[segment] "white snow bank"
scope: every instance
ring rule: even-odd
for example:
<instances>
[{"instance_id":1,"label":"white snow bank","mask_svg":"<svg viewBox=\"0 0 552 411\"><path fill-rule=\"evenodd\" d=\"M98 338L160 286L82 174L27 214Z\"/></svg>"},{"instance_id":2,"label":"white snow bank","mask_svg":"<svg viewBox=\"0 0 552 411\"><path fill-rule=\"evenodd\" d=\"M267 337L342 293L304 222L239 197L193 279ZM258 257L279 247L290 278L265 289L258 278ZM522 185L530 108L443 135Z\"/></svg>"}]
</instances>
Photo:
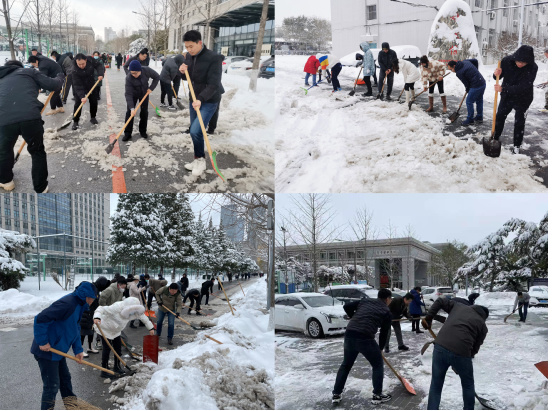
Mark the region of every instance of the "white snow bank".
<instances>
[{"instance_id":1,"label":"white snow bank","mask_svg":"<svg viewBox=\"0 0 552 411\"><path fill-rule=\"evenodd\" d=\"M10 289L6 291L0 292L0 316L9 316L13 317L35 315L47 307L53 302L50 296L43 296L39 297L24 293L14 289Z\"/></svg>"}]
</instances>

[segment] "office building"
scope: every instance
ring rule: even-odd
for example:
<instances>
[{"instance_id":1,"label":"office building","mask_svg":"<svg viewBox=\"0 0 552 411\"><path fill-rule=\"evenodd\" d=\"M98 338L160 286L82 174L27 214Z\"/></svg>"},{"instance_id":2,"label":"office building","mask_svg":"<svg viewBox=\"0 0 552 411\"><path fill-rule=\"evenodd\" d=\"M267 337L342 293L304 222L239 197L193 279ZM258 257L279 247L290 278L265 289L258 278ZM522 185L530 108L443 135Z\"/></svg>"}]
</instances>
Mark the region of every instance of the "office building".
<instances>
[{"instance_id":1,"label":"office building","mask_svg":"<svg viewBox=\"0 0 552 411\"><path fill-rule=\"evenodd\" d=\"M224 228L227 238L231 240L234 243L240 244L244 241L245 223L241 217L237 213L237 205L233 204L221 206L220 221L220 226Z\"/></svg>"},{"instance_id":2,"label":"office building","mask_svg":"<svg viewBox=\"0 0 552 411\"><path fill-rule=\"evenodd\" d=\"M105 29L104 27L104 42L107 43L117 38L116 32L110 27L106 27Z\"/></svg>"}]
</instances>

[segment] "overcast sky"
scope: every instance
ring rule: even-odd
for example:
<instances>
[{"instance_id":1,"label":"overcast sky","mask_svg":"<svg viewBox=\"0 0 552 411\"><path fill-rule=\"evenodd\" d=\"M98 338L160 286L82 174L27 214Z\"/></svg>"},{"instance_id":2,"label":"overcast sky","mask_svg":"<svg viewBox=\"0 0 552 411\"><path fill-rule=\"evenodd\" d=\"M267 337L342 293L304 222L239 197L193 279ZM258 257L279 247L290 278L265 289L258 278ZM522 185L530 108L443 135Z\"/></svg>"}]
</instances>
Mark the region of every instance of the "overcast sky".
<instances>
[{"instance_id":1,"label":"overcast sky","mask_svg":"<svg viewBox=\"0 0 552 411\"><path fill-rule=\"evenodd\" d=\"M406 226L411 225L417 239L436 243L451 240L458 240L471 246L498 229L510 218L515 217L538 223L547 212L547 194L494 194L331 194L331 204L337 212L335 224L345 226L348 230L339 238L344 240L353 237L347 221L353 220L356 210L366 205L369 211L373 212L373 223L380 233L379 238L385 238L385 232L391 219L391 225L395 227L398 237L404 236ZM281 217L289 215L286 210L293 209L292 194L277 194L276 202L277 214L277 228Z\"/></svg>"},{"instance_id":2,"label":"overcast sky","mask_svg":"<svg viewBox=\"0 0 552 411\"><path fill-rule=\"evenodd\" d=\"M279 26L282 24L284 18L304 15L310 17L314 16L326 19L331 20L330 0L276 0L276 25Z\"/></svg>"}]
</instances>

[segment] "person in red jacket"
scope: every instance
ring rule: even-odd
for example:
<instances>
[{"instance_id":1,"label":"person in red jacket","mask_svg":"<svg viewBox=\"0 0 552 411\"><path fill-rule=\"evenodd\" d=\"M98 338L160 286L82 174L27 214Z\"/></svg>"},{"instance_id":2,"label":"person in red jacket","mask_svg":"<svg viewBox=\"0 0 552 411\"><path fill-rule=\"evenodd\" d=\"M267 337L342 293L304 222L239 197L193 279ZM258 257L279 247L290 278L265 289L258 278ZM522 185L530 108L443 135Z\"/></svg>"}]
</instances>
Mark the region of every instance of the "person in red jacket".
<instances>
[{"instance_id":1,"label":"person in red jacket","mask_svg":"<svg viewBox=\"0 0 552 411\"><path fill-rule=\"evenodd\" d=\"M310 56L306 63L304 69L305 74L306 72L305 81L305 86L309 86L309 78L312 74L313 82L313 86L317 86L316 77L317 72L320 65L320 64L319 60L313 55L314 56Z\"/></svg>"}]
</instances>

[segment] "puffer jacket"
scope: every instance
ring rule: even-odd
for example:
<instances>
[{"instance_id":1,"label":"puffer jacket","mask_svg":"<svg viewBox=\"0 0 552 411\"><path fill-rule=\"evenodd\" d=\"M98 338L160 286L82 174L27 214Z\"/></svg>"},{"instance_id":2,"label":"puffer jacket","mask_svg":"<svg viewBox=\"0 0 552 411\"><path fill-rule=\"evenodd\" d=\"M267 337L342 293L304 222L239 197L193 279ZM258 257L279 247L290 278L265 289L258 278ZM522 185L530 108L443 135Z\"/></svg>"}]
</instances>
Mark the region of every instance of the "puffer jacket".
<instances>
[{"instance_id":1,"label":"puffer jacket","mask_svg":"<svg viewBox=\"0 0 552 411\"><path fill-rule=\"evenodd\" d=\"M146 66L141 66L141 74L137 79L129 73L125 80L125 97L128 109L134 109L136 105L134 101L141 101L148 89L154 90L158 84L160 76L156 71ZM151 84L148 82L152 78Z\"/></svg>"},{"instance_id":2,"label":"puffer jacket","mask_svg":"<svg viewBox=\"0 0 552 411\"><path fill-rule=\"evenodd\" d=\"M346 329L346 334L355 337L374 339L378 329L380 329L379 344L380 350L384 349L391 324L391 313L387 305L380 298L373 299L369 298L347 303L343 307L348 316L351 317Z\"/></svg>"},{"instance_id":3,"label":"puffer jacket","mask_svg":"<svg viewBox=\"0 0 552 411\"><path fill-rule=\"evenodd\" d=\"M373 76L375 72L375 61L368 42L362 42L360 45L361 50L364 52L363 63L363 76L367 77Z\"/></svg>"},{"instance_id":4,"label":"puffer jacket","mask_svg":"<svg viewBox=\"0 0 552 411\"><path fill-rule=\"evenodd\" d=\"M403 59L399 59L398 62L399 70L403 75L405 83L413 83L417 81L421 78L421 74L414 64L408 61Z\"/></svg>"},{"instance_id":5,"label":"puffer jacket","mask_svg":"<svg viewBox=\"0 0 552 411\"><path fill-rule=\"evenodd\" d=\"M95 84L95 75L104 76L105 72L102 62L98 59L97 60L87 55L87 62L84 69L80 69L77 65L76 60L73 60L72 76L74 97L78 101L85 97L86 95Z\"/></svg>"},{"instance_id":6,"label":"puffer jacket","mask_svg":"<svg viewBox=\"0 0 552 411\"><path fill-rule=\"evenodd\" d=\"M38 68L40 72L52 78L56 78L58 74L63 72L61 66L55 61L42 55L38 55Z\"/></svg>"},{"instance_id":7,"label":"puffer jacket","mask_svg":"<svg viewBox=\"0 0 552 411\"><path fill-rule=\"evenodd\" d=\"M436 82L439 77L443 77L446 73L446 64L437 60L429 60L427 69L421 65L420 66L422 73L422 82L424 87L428 87L432 83Z\"/></svg>"},{"instance_id":8,"label":"puffer jacket","mask_svg":"<svg viewBox=\"0 0 552 411\"><path fill-rule=\"evenodd\" d=\"M532 46L522 45L514 54L503 58L501 64L502 73L499 79L503 79L502 86L501 98L508 98L513 99L519 104L523 106L529 107L533 99L533 85L538 71L538 67L534 60L534 54ZM516 61L528 62L523 68L517 68ZM493 78L497 78L493 74Z\"/></svg>"},{"instance_id":9,"label":"puffer jacket","mask_svg":"<svg viewBox=\"0 0 552 411\"><path fill-rule=\"evenodd\" d=\"M312 74L316 74L320 65L320 63L316 57L314 56L310 56L307 61L304 67L304 72L307 73Z\"/></svg>"},{"instance_id":10,"label":"puffer jacket","mask_svg":"<svg viewBox=\"0 0 552 411\"><path fill-rule=\"evenodd\" d=\"M153 325L144 313L144 308L140 303L138 299L130 296L129 298L115 303L110 306L101 306L97 308L94 315L94 319L102 320L100 326L103 332L108 339L113 339L119 336L128 323L129 321L139 319L146 326L148 330L152 330L154 327ZM95 323L94 328L99 335L102 334Z\"/></svg>"},{"instance_id":11,"label":"puffer jacket","mask_svg":"<svg viewBox=\"0 0 552 411\"><path fill-rule=\"evenodd\" d=\"M87 297L96 299L96 290L93 284L88 282L84 282L79 285L73 293L67 295L56 301L49 307L40 312L34 319L34 337L30 352L38 357L54 361L60 361L63 357L51 352L41 351L39 347L49 343L51 347L64 352L68 352L69 348L72 348L74 355L81 354L83 350L80 339L80 327L79 323L83 313L88 307L86 300Z\"/></svg>"},{"instance_id":12,"label":"puffer jacket","mask_svg":"<svg viewBox=\"0 0 552 411\"><path fill-rule=\"evenodd\" d=\"M185 74L184 76L180 73L179 69L181 65L185 63L185 57L181 54L167 58L163 63L162 69L160 75L160 81L165 82L163 83L168 83L172 82L176 78L185 78Z\"/></svg>"},{"instance_id":13,"label":"puffer jacket","mask_svg":"<svg viewBox=\"0 0 552 411\"><path fill-rule=\"evenodd\" d=\"M485 81L478 69L478 63L477 59L466 59L468 60L458 61L455 67L455 73L458 79L460 79L466 88L466 92L473 88L479 88L486 85Z\"/></svg>"},{"instance_id":14,"label":"puffer jacket","mask_svg":"<svg viewBox=\"0 0 552 411\"><path fill-rule=\"evenodd\" d=\"M219 103L222 95L225 91L221 81L222 77L222 70L221 57L213 51L208 49L204 46L197 55L193 56L188 52L185 57L185 63L188 67L188 71L197 100L203 103ZM193 102L191 93L189 93L189 100Z\"/></svg>"},{"instance_id":15,"label":"puffer jacket","mask_svg":"<svg viewBox=\"0 0 552 411\"><path fill-rule=\"evenodd\" d=\"M129 289L129 297L133 297L138 299L142 305L144 302L142 296L142 292L145 292L146 288L147 287L140 287L139 284L132 281L129 286L127 286Z\"/></svg>"},{"instance_id":16,"label":"puffer jacket","mask_svg":"<svg viewBox=\"0 0 552 411\"><path fill-rule=\"evenodd\" d=\"M389 48L389 43L384 42L382 45L382 49L378 55L378 62L380 70L383 73L388 70L392 70L388 75L394 75L392 63L396 60L398 60L397 55L395 51ZM388 52L387 53L383 51L383 48L387 48Z\"/></svg>"},{"instance_id":17,"label":"puffer jacket","mask_svg":"<svg viewBox=\"0 0 552 411\"><path fill-rule=\"evenodd\" d=\"M117 286L117 283L113 283L105 290L101 294L99 300L99 306L109 306L123 299L123 292L120 291Z\"/></svg>"},{"instance_id":18,"label":"puffer jacket","mask_svg":"<svg viewBox=\"0 0 552 411\"><path fill-rule=\"evenodd\" d=\"M156 293L156 298L158 303L159 309L166 313L169 312L163 306L163 305L175 313L180 313L182 306L182 297L180 292L178 292L173 295L170 294L168 285L159 289Z\"/></svg>"}]
</instances>

